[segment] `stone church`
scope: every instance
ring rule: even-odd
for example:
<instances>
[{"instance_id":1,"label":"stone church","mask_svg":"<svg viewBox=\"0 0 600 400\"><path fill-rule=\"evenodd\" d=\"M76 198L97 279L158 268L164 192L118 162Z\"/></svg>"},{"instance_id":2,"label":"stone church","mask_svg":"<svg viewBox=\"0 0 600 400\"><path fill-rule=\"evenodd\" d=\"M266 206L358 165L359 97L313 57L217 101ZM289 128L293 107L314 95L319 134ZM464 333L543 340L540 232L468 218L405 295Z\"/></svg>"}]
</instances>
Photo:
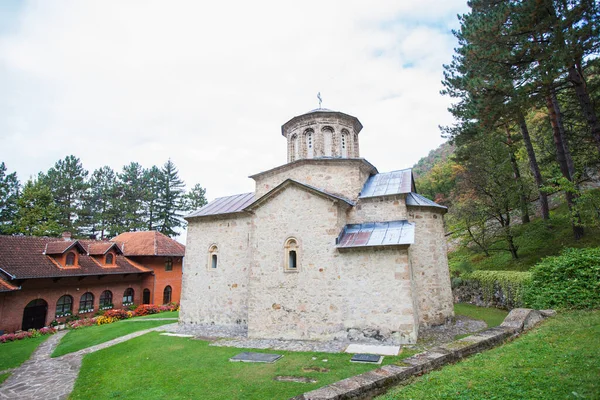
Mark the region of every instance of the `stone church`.
<instances>
[{"instance_id":1,"label":"stone church","mask_svg":"<svg viewBox=\"0 0 600 400\"><path fill-rule=\"evenodd\" d=\"M420 327L444 323L453 311L443 218L447 209L416 193L411 169L381 173L360 155L359 136L363 126L357 118L343 113L320 108L293 118L282 126L282 134L287 140L287 163L251 176L255 181L255 192L218 198L187 216L188 225L186 259L183 276L180 322L186 326L211 325L257 338L313 340L378 340L390 343L415 343Z\"/></svg>"}]
</instances>

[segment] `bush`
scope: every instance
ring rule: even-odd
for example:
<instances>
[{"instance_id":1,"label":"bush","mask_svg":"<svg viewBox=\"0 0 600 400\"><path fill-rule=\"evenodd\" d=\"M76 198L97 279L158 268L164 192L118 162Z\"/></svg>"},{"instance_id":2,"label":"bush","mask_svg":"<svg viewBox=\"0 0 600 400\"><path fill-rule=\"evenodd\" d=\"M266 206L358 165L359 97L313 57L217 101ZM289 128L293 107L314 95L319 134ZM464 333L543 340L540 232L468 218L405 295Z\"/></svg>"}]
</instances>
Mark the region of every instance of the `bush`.
<instances>
[{"instance_id":1,"label":"bush","mask_svg":"<svg viewBox=\"0 0 600 400\"><path fill-rule=\"evenodd\" d=\"M525 302L530 307L538 309L552 308L561 309L591 309L600 307L600 248L574 249L569 248L563 251L559 256L547 257L532 268L532 282L525 295Z\"/></svg>"},{"instance_id":2,"label":"bush","mask_svg":"<svg viewBox=\"0 0 600 400\"><path fill-rule=\"evenodd\" d=\"M141 305L136 308L134 312L135 316L143 316L147 315L156 314L160 312L160 310L159 306L148 304L144 305Z\"/></svg>"},{"instance_id":3,"label":"bush","mask_svg":"<svg viewBox=\"0 0 600 400\"><path fill-rule=\"evenodd\" d=\"M110 318L116 321L116 320L120 320L130 318L133 314L129 311L124 310L120 309L110 309L112 310L108 310L102 315L108 318Z\"/></svg>"},{"instance_id":4,"label":"bush","mask_svg":"<svg viewBox=\"0 0 600 400\"><path fill-rule=\"evenodd\" d=\"M523 297L531 279L531 274L528 272L504 271L491 271L477 270L452 280L452 284L455 296L459 302L464 302L473 303L479 306L504 308L510 310L524 305L524 301Z\"/></svg>"},{"instance_id":5,"label":"bush","mask_svg":"<svg viewBox=\"0 0 600 400\"><path fill-rule=\"evenodd\" d=\"M28 338L35 338L39 337L43 335L55 334L57 330L53 328L44 327L39 330L33 329L28 330L30 331L21 331L16 333L12 333L0 335L0 343L12 342L13 341L20 340Z\"/></svg>"}]
</instances>

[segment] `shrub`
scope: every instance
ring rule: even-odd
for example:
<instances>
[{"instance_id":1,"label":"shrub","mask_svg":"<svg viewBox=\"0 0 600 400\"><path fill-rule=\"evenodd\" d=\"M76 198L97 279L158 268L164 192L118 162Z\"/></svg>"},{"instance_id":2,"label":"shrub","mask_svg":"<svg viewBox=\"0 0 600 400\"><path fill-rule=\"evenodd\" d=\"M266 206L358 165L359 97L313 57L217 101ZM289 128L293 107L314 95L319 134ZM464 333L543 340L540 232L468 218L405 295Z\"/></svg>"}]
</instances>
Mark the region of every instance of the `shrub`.
<instances>
[{"instance_id":1,"label":"shrub","mask_svg":"<svg viewBox=\"0 0 600 400\"><path fill-rule=\"evenodd\" d=\"M96 320L96 324L99 325L109 324L115 322L119 320L118 318L106 316L107 315L101 315L103 316L99 316Z\"/></svg>"},{"instance_id":2,"label":"shrub","mask_svg":"<svg viewBox=\"0 0 600 400\"><path fill-rule=\"evenodd\" d=\"M136 308L134 312L134 315L139 316L143 316L147 315L156 314L160 312L160 308L159 307L155 305L148 304L146 305L141 305Z\"/></svg>"},{"instance_id":3,"label":"shrub","mask_svg":"<svg viewBox=\"0 0 600 400\"><path fill-rule=\"evenodd\" d=\"M460 302L472 302L478 305L487 306L492 306L501 308L510 309L523 306L524 302L523 297L532 275L528 272L504 271L491 271L477 270L452 280L453 289L456 289L454 293Z\"/></svg>"},{"instance_id":4,"label":"shrub","mask_svg":"<svg viewBox=\"0 0 600 400\"><path fill-rule=\"evenodd\" d=\"M131 313L128 311L120 309L113 309L105 311L104 316L116 320L126 319L131 317Z\"/></svg>"},{"instance_id":5,"label":"shrub","mask_svg":"<svg viewBox=\"0 0 600 400\"><path fill-rule=\"evenodd\" d=\"M73 321L68 323L67 326L72 329L77 329L88 326L91 326L95 324L97 319L96 317L92 318L86 318Z\"/></svg>"},{"instance_id":6,"label":"shrub","mask_svg":"<svg viewBox=\"0 0 600 400\"><path fill-rule=\"evenodd\" d=\"M39 330L31 329L28 331L21 331L16 333L12 333L0 335L0 343L4 343L29 338L36 338L41 336L55 333L57 329L44 327Z\"/></svg>"},{"instance_id":7,"label":"shrub","mask_svg":"<svg viewBox=\"0 0 600 400\"><path fill-rule=\"evenodd\" d=\"M532 282L525 295L525 302L530 307L540 309L550 308L565 309L591 309L600 307L600 248L574 249L569 248L563 251L559 256L547 257L532 268Z\"/></svg>"}]
</instances>

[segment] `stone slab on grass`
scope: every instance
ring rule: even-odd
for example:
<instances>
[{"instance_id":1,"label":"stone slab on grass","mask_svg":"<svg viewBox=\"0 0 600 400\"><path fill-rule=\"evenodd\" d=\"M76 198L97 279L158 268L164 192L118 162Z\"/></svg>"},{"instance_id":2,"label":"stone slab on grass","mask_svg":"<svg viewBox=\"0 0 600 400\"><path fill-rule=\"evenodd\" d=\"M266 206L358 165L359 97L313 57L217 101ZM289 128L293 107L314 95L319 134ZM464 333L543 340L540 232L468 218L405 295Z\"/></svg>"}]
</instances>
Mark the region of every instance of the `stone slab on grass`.
<instances>
[{"instance_id":1,"label":"stone slab on grass","mask_svg":"<svg viewBox=\"0 0 600 400\"><path fill-rule=\"evenodd\" d=\"M351 358L350 362L362 363L381 364L382 361L384 357L379 355L367 354L356 354Z\"/></svg>"},{"instance_id":2,"label":"stone slab on grass","mask_svg":"<svg viewBox=\"0 0 600 400\"><path fill-rule=\"evenodd\" d=\"M186 334L168 333L162 333L159 335L163 336L180 337L187 338L191 338L195 336L193 335Z\"/></svg>"},{"instance_id":3,"label":"stone slab on grass","mask_svg":"<svg viewBox=\"0 0 600 400\"><path fill-rule=\"evenodd\" d=\"M347 353L358 354L356 353L365 354L371 354L389 356L397 356L400 351L400 346L390 346L376 345L354 344L350 344L345 351Z\"/></svg>"},{"instance_id":4,"label":"stone slab on grass","mask_svg":"<svg viewBox=\"0 0 600 400\"><path fill-rule=\"evenodd\" d=\"M240 362L261 363L273 363L283 357L283 355L275 354L260 353L248 352L243 352L229 359L229 361L234 362Z\"/></svg>"}]
</instances>

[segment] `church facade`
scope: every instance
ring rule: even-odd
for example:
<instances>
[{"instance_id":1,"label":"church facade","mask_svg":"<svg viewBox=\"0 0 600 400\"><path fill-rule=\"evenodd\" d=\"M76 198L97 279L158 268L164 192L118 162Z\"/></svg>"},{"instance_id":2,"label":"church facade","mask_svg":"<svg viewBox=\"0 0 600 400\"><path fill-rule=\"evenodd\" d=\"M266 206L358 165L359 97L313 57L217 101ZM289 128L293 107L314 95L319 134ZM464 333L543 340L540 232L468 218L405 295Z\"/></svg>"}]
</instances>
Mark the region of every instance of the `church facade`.
<instances>
[{"instance_id":1,"label":"church facade","mask_svg":"<svg viewBox=\"0 0 600 400\"><path fill-rule=\"evenodd\" d=\"M396 343L415 343L419 328L442 323L453 315L453 308L443 218L447 209L416 193L411 169L381 173L359 154L359 136L362 126L356 117L322 108L293 118L282 126L282 134L287 140L287 164L250 176L256 183L255 192L218 198L186 217L188 224L185 267L183 276L180 323L192 325L215 325L247 333L248 337L282 339L321 340L377 340Z\"/></svg>"}]
</instances>

